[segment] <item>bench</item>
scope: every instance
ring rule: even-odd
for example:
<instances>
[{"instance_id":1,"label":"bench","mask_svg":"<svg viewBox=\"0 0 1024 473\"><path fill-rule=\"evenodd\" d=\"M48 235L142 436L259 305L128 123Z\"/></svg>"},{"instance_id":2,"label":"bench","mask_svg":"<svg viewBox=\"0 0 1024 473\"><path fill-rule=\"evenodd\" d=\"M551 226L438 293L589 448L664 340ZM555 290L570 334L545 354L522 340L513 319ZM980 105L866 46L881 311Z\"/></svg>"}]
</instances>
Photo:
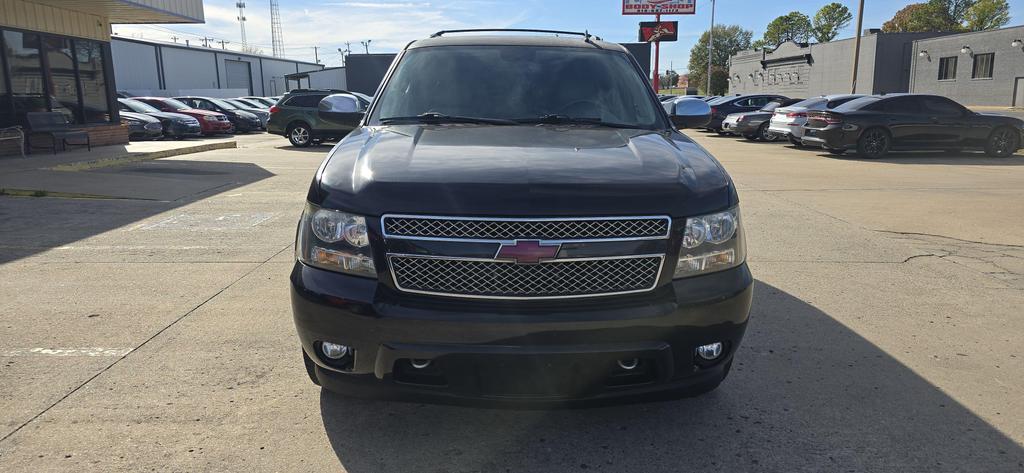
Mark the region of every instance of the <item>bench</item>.
<instances>
[{"instance_id":1,"label":"bench","mask_svg":"<svg viewBox=\"0 0 1024 473\"><path fill-rule=\"evenodd\" d=\"M91 141L89 135L86 131L72 129L63 114L56 112L30 112L26 114L29 127L28 134L28 146L29 152L35 147L52 150L56 155L58 142L62 144L62 148L66 149L68 145L81 146L87 146L91 152ZM50 146L35 146L31 138L36 135L49 137Z\"/></svg>"},{"instance_id":2,"label":"bench","mask_svg":"<svg viewBox=\"0 0 1024 473\"><path fill-rule=\"evenodd\" d=\"M19 140L19 151L22 157L25 157L25 149L24 151L25 137L20 125L11 127L0 128L0 141Z\"/></svg>"}]
</instances>

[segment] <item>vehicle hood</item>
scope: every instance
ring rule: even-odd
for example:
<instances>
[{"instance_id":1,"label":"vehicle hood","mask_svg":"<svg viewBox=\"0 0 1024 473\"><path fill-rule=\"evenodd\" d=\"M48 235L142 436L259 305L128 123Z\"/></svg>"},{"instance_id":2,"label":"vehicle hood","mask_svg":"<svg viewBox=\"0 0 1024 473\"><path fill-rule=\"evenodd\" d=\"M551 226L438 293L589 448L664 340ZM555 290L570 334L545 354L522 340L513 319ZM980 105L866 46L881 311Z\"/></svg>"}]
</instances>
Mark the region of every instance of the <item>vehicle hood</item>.
<instances>
[{"instance_id":1,"label":"vehicle hood","mask_svg":"<svg viewBox=\"0 0 1024 473\"><path fill-rule=\"evenodd\" d=\"M146 123L159 123L158 119L143 113L121 111L119 113L120 117L127 118L137 120Z\"/></svg>"},{"instance_id":2,"label":"vehicle hood","mask_svg":"<svg viewBox=\"0 0 1024 473\"><path fill-rule=\"evenodd\" d=\"M735 192L727 174L713 157L681 133L573 126L402 125L358 128L336 146L320 168L309 194L309 200L326 207L374 216L390 212L448 215L530 216L559 215L692 215L724 209L735 203Z\"/></svg>"}]
</instances>

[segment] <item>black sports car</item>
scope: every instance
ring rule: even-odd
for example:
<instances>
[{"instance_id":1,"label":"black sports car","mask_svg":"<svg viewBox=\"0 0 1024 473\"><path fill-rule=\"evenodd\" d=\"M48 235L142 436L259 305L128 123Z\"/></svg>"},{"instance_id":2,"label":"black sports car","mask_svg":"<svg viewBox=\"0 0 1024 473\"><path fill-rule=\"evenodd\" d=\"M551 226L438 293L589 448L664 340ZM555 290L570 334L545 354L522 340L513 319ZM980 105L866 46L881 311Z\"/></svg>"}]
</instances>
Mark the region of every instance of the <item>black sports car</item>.
<instances>
[{"instance_id":1,"label":"black sports car","mask_svg":"<svg viewBox=\"0 0 1024 473\"><path fill-rule=\"evenodd\" d=\"M850 101L831 110L809 112L803 139L804 144L817 144L837 155L853 149L860 156L866 158L881 158L891 150L936 150L957 151L965 149L982 150L993 157L1006 157L1016 152L1021 146L1024 121L1008 116L976 113L945 97L920 94L892 94L868 96Z\"/></svg>"},{"instance_id":2,"label":"black sports car","mask_svg":"<svg viewBox=\"0 0 1024 473\"><path fill-rule=\"evenodd\" d=\"M722 123L725 118L732 113L745 112L752 112L760 109L770 102L776 100L785 99L788 97L772 94L752 94L746 95L724 96L708 102L711 107L712 115L710 121L705 128L723 135Z\"/></svg>"}]
</instances>

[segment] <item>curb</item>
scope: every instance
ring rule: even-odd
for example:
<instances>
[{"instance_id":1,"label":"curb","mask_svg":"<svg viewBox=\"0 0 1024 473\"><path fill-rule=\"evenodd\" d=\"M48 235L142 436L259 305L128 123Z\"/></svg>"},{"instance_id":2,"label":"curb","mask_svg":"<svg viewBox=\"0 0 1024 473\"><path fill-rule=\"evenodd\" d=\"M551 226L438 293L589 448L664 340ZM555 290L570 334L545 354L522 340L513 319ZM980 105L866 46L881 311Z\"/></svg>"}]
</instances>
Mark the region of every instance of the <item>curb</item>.
<instances>
[{"instance_id":1,"label":"curb","mask_svg":"<svg viewBox=\"0 0 1024 473\"><path fill-rule=\"evenodd\" d=\"M131 153L89 161L85 161L63 164L43 169L58 171L82 171L156 159L215 150L237 148L237 141L226 141L228 142L207 143L184 147L165 150L140 153Z\"/></svg>"}]
</instances>

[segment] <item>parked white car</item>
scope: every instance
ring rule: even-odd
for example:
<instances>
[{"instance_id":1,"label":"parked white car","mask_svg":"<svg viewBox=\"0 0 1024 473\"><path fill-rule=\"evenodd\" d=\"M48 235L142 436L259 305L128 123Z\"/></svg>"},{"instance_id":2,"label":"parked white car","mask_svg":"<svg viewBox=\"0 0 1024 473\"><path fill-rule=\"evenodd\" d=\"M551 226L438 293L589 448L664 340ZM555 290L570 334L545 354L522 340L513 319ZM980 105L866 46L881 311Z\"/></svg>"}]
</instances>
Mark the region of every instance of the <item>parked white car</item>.
<instances>
[{"instance_id":1,"label":"parked white car","mask_svg":"<svg viewBox=\"0 0 1024 473\"><path fill-rule=\"evenodd\" d=\"M810 98L785 107L776 108L769 124L769 131L781 136L787 137L792 144L803 147L802 138L804 133L803 126L807 121L807 112L833 109L837 106L849 101L864 96L859 94L837 94Z\"/></svg>"}]
</instances>

